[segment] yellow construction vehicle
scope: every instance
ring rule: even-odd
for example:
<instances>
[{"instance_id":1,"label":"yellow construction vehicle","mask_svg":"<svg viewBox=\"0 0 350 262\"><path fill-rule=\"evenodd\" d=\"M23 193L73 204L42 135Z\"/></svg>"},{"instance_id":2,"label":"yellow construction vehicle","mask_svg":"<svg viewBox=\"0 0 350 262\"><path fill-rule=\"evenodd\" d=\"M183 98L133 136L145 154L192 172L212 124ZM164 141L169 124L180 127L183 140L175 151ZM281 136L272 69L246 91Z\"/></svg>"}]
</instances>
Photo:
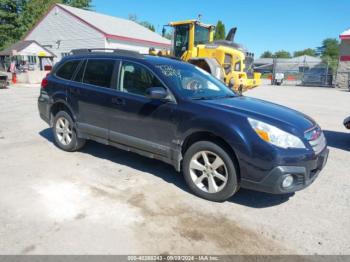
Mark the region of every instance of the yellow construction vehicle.
<instances>
[{"instance_id":1,"label":"yellow construction vehicle","mask_svg":"<svg viewBox=\"0 0 350 262\"><path fill-rule=\"evenodd\" d=\"M225 40L214 41L214 36L215 26L204 24L197 20L186 20L188 21L172 22L168 24L173 28L172 46L170 54L176 57L200 67L223 81L230 87L237 91L242 92L255 87L261 84L260 73L254 73L253 66L254 54L248 52L240 45L233 42L237 28L231 29Z\"/></svg>"}]
</instances>

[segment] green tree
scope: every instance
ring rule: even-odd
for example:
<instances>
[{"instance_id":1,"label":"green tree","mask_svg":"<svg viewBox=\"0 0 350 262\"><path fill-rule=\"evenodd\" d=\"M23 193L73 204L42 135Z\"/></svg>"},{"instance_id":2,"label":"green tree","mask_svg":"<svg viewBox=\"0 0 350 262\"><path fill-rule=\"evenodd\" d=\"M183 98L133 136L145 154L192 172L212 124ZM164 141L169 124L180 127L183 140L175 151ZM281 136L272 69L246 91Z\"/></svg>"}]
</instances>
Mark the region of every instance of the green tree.
<instances>
[{"instance_id":1,"label":"green tree","mask_svg":"<svg viewBox=\"0 0 350 262\"><path fill-rule=\"evenodd\" d=\"M292 57L290 53L290 52L283 50L281 50L274 53L274 55L275 58L290 58Z\"/></svg>"},{"instance_id":2,"label":"green tree","mask_svg":"<svg viewBox=\"0 0 350 262\"><path fill-rule=\"evenodd\" d=\"M129 14L128 17L129 20L136 22L138 21L138 18L136 14Z\"/></svg>"},{"instance_id":3,"label":"green tree","mask_svg":"<svg viewBox=\"0 0 350 262\"><path fill-rule=\"evenodd\" d=\"M141 25L154 32L155 32L155 27L150 22L146 21L139 21L137 15L135 14L129 14L128 17L128 19Z\"/></svg>"},{"instance_id":4,"label":"green tree","mask_svg":"<svg viewBox=\"0 0 350 262\"><path fill-rule=\"evenodd\" d=\"M316 50L314 49L308 48L303 50L297 51L296 50L293 54L293 57L297 57L306 55L316 57L317 55Z\"/></svg>"},{"instance_id":5,"label":"green tree","mask_svg":"<svg viewBox=\"0 0 350 262\"><path fill-rule=\"evenodd\" d=\"M62 1L54 0L27 0L25 3L22 14L21 15L22 32L20 33L24 34L32 28L37 22L49 9L52 5L56 3L60 3Z\"/></svg>"},{"instance_id":6,"label":"green tree","mask_svg":"<svg viewBox=\"0 0 350 262\"><path fill-rule=\"evenodd\" d=\"M155 28L154 25L153 25L150 23L146 21L141 21L143 22L139 22L139 24L145 27L154 32L155 32Z\"/></svg>"},{"instance_id":7,"label":"green tree","mask_svg":"<svg viewBox=\"0 0 350 262\"><path fill-rule=\"evenodd\" d=\"M320 55L324 63L327 63L333 71L333 72L336 70L338 62L339 56L339 46L340 44L338 40L333 38L328 38L324 40L323 39L322 46L317 49L318 54Z\"/></svg>"},{"instance_id":8,"label":"green tree","mask_svg":"<svg viewBox=\"0 0 350 262\"><path fill-rule=\"evenodd\" d=\"M337 39L333 38L328 38L324 40L323 39L322 46L318 48L319 54L320 52L321 57L329 57L334 59L338 59L339 53L339 42Z\"/></svg>"},{"instance_id":9,"label":"green tree","mask_svg":"<svg viewBox=\"0 0 350 262\"><path fill-rule=\"evenodd\" d=\"M214 40L222 40L226 38L226 33L225 26L221 20L220 19L217 23L214 36Z\"/></svg>"},{"instance_id":10,"label":"green tree","mask_svg":"<svg viewBox=\"0 0 350 262\"><path fill-rule=\"evenodd\" d=\"M62 3L68 5L72 6L73 7L80 8L88 10L91 9L91 0L63 0Z\"/></svg>"},{"instance_id":11,"label":"green tree","mask_svg":"<svg viewBox=\"0 0 350 262\"><path fill-rule=\"evenodd\" d=\"M273 58L273 56L274 56L272 52L268 51L266 51L259 57L262 58Z\"/></svg>"},{"instance_id":12,"label":"green tree","mask_svg":"<svg viewBox=\"0 0 350 262\"><path fill-rule=\"evenodd\" d=\"M0 50L5 48L20 38L21 34L21 29L20 14L24 5L24 1L18 0L0 0Z\"/></svg>"}]
</instances>

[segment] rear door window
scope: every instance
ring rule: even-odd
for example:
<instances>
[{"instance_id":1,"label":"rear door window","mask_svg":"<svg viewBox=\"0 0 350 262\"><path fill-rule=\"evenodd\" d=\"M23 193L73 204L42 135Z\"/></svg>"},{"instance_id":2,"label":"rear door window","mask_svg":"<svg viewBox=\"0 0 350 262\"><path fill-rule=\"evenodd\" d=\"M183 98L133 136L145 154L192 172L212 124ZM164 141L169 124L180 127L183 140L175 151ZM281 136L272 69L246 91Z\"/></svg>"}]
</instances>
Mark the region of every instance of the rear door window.
<instances>
[{"instance_id":1,"label":"rear door window","mask_svg":"<svg viewBox=\"0 0 350 262\"><path fill-rule=\"evenodd\" d=\"M80 62L80 60L72 60L74 61L69 61L64 64L60 67L56 73L56 76L67 80L71 80Z\"/></svg>"},{"instance_id":2,"label":"rear door window","mask_svg":"<svg viewBox=\"0 0 350 262\"><path fill-rule=\"evenodd\" d=\"M88 60L85 71L84 75L84 79L83 81L84 83L93 85L107 88L111 88L111 82L115 64L116 64L116 61L112 60L104 59L90 59L92 60Z\"/></svg>"}]
</instances>

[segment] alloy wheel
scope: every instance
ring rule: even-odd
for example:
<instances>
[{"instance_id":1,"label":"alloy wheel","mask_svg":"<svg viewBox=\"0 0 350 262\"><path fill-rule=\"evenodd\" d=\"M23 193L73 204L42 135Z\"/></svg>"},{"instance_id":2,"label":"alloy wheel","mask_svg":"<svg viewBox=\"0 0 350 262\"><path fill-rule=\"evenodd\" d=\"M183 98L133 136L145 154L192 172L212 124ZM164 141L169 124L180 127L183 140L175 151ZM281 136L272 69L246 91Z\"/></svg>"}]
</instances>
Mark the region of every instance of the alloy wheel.
<instances>
[{"instance_id":1,"label":"alloy wheel","mask_svg":"<svg viewBox=\"0 0 350 262\"><path fill-rule=\"evenodd\" d=\"M228 181L228 173L226 165L220 156L214 153L209 151L200 151L193 156L190 162L190 172L191 178L195 185L201 190L207 193L217 193L221 191L226 185Z\"/></svg>"},{"instance_id":2,"label":"alloy wheel","mask_svg":"<svg viewBox=\"0 0 350 262\"><path fill-rule=\"evenodd\" d=\"M62 145L66 146L70 144L72 140L72 128L69 121L64 117L61 117L57 120L56 125L56 134L59 141Z\"/></svg>"}]
</instances>

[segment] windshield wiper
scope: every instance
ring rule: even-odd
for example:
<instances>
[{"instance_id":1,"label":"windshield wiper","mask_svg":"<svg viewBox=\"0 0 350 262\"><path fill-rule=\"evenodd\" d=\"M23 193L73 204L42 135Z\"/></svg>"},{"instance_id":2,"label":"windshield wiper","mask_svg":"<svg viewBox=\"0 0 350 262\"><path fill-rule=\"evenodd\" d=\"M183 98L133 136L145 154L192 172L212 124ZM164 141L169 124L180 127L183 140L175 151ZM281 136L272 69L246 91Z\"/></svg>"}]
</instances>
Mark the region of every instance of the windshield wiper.
<instances>
[{"instance_id":1,"label":"windshield wiper","mask_svg":"<svg viewBox=\"0 0 350 262\"><path fill-rule=\"evenodd\" d=\"M235 95L228 95L224 96L220 96L204 97L195 97L191 99L193 100L210 100L221 99L230 98L234 98L238 96Z\"/></svg>"},{"instance_id":2,"label":"windshield wiper","mask_svg":"<svg viewBox=\"0 0 350 262\"><path fill-rule=\"evenodd\" d=\"M235 98L238 96L236 95L225 95L227 96L217 97L219 99L231 98Z\"/></svg>"},{"instance_id":3,"label":"windshield wiper","mask_svg":"<svg viewBox=\"0 0 350 262\"><path fill-rule=\"evenodd\" d=\"M210 100L214 98L211 97L196 97L192 98L192 100Z\"/></svg>"}]
</instances>

